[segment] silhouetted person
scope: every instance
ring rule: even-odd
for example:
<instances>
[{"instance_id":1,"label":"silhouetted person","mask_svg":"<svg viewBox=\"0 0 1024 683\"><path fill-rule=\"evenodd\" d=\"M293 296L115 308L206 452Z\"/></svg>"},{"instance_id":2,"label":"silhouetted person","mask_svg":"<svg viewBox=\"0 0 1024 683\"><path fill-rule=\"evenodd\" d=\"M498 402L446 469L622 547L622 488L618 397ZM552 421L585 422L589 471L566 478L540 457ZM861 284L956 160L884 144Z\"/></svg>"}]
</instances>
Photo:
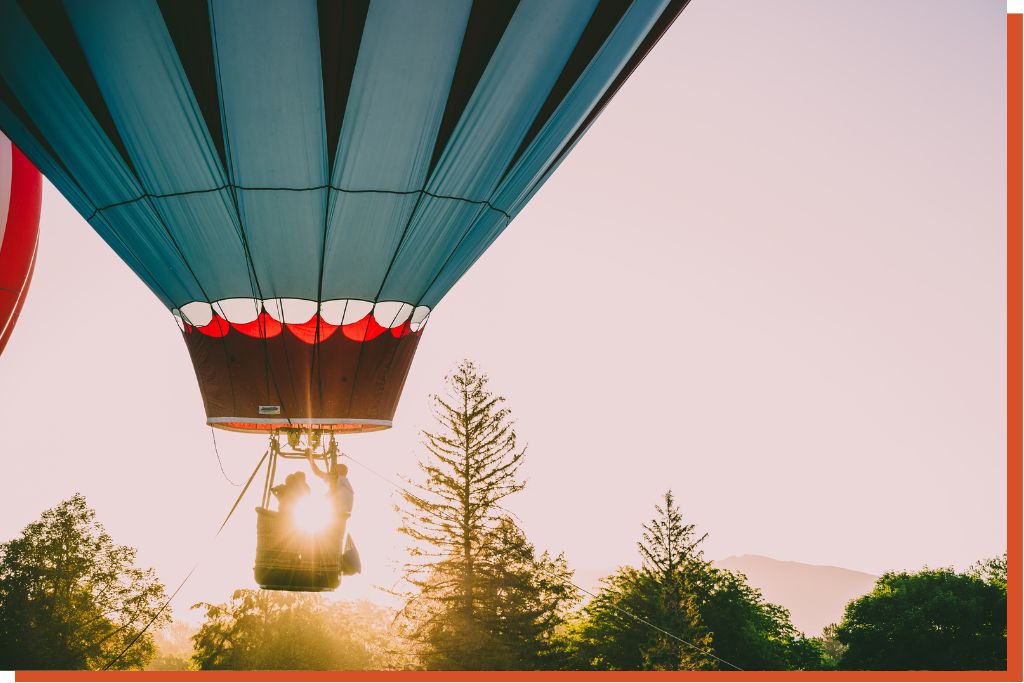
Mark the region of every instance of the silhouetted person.
<instances>
[{"instance_id":1,"label":"silhouetted person","mask_svg":"<svg viewBox=\"0 0 1024 683\"><path fill-rule=\"evenodd\" d=\"M328 485L328 493L336 516L346 518L352 513L354 502L354 491L347 476L348 470L346 464L338 464L333 466L327 471L321 470L310 454L308 458L314 473Z\"/></svg>"},{"instance_id":2,"label":"silhouetted person","mask_svg":"<svg viewBox=\"0 0 1024 683\"><path fill-rule=\"evenodd\" d=\"M354 504L354 490L347 476L349 470L345 464L338 464L331 467L327 472L320 469L311 454L307 454L313 472L327 484L329 497L334 511L336 528L340 532L339 540L344 537L347 521L351 514ZM361 563L357 549L350 534L345 540L345 546L340 558L341 567L343 575L352 575L361 572Z\"/></svg>"},{"instance_id":3,"label":"silhouetted person","mask_svg":"<svg viewBox=\"0 0 1024 683\"><path fill-rule=\"evenodd\" d=\"M306 482L304 472L296 472L286 476L284 484L273 487L271 490L278 499L278 506L279 512L283 515L290 515L295 504L302 498L310 493L310 487Z\"/></svg>"}]
</instances>

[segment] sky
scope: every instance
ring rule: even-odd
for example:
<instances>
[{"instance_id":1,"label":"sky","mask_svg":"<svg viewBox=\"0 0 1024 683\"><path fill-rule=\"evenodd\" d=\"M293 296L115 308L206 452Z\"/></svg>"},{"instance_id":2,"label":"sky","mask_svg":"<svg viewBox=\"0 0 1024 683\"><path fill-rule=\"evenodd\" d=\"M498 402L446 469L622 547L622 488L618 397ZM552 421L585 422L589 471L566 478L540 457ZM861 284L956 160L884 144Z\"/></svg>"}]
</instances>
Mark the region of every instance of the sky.
<instances>
[{"instance_id":1,"label":"sky","mask_svg":"<svg viewBox=\"0 0 1024 683\"><path fill-rule=\"evenodd\" d=\"M365 573L345 580L336 597L382 600L404 555L393 483L416 475L421 430L432 428L429 399L461 358L475 359L507 402L528 452L523 470L528 488L507 502L537 548L560 552L583 574L606 573L639 559L634 545L662 494L671 487L687 520L709 534L704 550L710 559L748 553L867 571L967 565L1006 548L1005 355L1005 2L862 2L694 0L532 202L437 308L425 330L391 431L344 437L340 446L351 455L356 507L349 529L359 544ZM200 565L173 605L176 618L199 619L190 603L226 600L235 587L253 587L256 485L218 539L211 538L239 491L222 476L185 346L170 314L49 184L45 185L37 270L19 324L0 360L0 397L7 485L0 501L0 539L10 539L44 510L80 490L117 542L138 547L138 563L154 567L171 591L198 561ZM244 482L266 447L265 437L216 432L216 442L227 477Z\"/></svg>"}]
</instances>

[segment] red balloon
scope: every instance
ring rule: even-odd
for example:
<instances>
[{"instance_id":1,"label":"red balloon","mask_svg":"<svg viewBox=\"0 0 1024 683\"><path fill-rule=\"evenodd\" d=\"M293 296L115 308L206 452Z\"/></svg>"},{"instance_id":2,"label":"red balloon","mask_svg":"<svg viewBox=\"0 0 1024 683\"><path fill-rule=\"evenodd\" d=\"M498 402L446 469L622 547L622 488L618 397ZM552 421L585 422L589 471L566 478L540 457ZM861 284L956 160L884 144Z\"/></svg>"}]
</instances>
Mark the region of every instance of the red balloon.
<instances>
[{"instance_id":1,"label":"red balloon","mask_svg":"<svg viewBox=\"0 0 1024 683\"><path fill-rule=\"evenodd\" d=\"M34 267L38 244L38 232L41 203L42 178L40 173L10 141L0 132L0 353L4 349L23 305Z\"/></svg>"}]
</instances>

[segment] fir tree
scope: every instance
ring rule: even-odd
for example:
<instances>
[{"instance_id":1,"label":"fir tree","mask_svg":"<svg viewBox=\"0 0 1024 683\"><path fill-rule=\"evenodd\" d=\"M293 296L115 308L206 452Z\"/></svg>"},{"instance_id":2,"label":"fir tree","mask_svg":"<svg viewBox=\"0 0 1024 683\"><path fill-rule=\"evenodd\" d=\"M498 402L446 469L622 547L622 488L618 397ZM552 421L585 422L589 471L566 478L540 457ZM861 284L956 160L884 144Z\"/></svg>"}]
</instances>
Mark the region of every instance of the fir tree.
<instances>
[{"instance_id":1,"label":"fir tree","mask_svg":"<svg viewBox=\"0 0 1024 683\"><path fill-rule=\"evenodd\" d=\"M684 523L671 491L667 491L662 503L655 506L656 516L643 526L642 540L637 544L643 562L640 569L624 568L605 581L599 595L586 607L587 619L581 631L587 665L603 668L659 670L700 669L714 668L715 660L708 655L712 639L701 619L697 584L704 567L700 545L707 535L697 537L694 525Z\"/></svg>"},{"instance_id":2,"label":"fir tree","mask_svg":"<svg viewBox=\"0 0 1024 683\"><path fill-rule=\"evenodd\" d=\"M604 585L594 600L585 607L581 618L567 634L565 647L579 668L664 670L683 669L728 669L734 666L747 669L821 668L822 662L820 647L795 630L785 609L764 601L760 593L747 584L744 576L716 568L704 559L701 546L707 535L697 535L694 525L685 524L670 490L656 509L655 518L643 526L642 540L638 544L642 561L641 568L624 567L603 581Z\"/></svg>"},{"instance_id":3,"label":"fir tree","mask_svg":"<svg viewBox=\"0 0 1024 683\"><path fill-rule=\"evenodd\" d=\"M646 669L661 670L712 668L713 660L707 656L712 639L701 619L698 601L697 582L704 564L702 551L699 547L708 535L697 537L694 524L683 524L682 516L670 490L665 493L663 503L655 505L656 516L643 526L642 540L637 544L642 558L641 572L649 579L642 586L653 613L669 632L688 641L684 643L664 633L655 631L650 634L650 641L642 648L641 655Z\"/></svg>"},{"instance_id":4,"label":"fir tree","mask_svg":"<svg viewBox=\"0 0 1024 683\"><path fill-rule=\"evenodd\" d=\"M538 555L533 544L510 518L505 518L497 527L486 545L494 555L482 582L487 609L480 615L482 623L497 646L480 668L493 669L539 669L558 668L561 664L555 632L567 616L567 608L578 600L578 592L572 581L573 573L563 555L553 557L546 551Z\"/></svg>"},{"instance_id":5,"label":"fir tree","mask_svg":"<svg viewBox=\"0 0 1024 683\"><path fill-rule=\"evenodd\" d=\"M703 561L703 551L699 548L707 537L707 533L697 538L694 524L683 524L681 514L676 504L671 489L665 493L663 504L655 505L656 517L643 526L642 540L637 544L642 558L644 571L654 578L670 580L679 570Z\"/></svg>"},{"instance_id":6,"label":"fir tree","mask_svg":"<svg viewBox=\"0 0 1024 683\"><path fill-rule=\"evenodd\" d=\"M526 451L517 444L514 424L504 398L489 391L487 378L471 361L463 361L446 380L447 393L432 396L437 429L421 433L427 458L419 464L423 477L402 493L403 533L410 538L412 561L405 565L405 577L411 587L403 612L408 636L420 645L423 663L430 668L534 668L543 656L547 637L559 620L563 605L575 598L564 558L538 557L501 502L525 486L517 475Z\"/></svg>"}]
</instances>

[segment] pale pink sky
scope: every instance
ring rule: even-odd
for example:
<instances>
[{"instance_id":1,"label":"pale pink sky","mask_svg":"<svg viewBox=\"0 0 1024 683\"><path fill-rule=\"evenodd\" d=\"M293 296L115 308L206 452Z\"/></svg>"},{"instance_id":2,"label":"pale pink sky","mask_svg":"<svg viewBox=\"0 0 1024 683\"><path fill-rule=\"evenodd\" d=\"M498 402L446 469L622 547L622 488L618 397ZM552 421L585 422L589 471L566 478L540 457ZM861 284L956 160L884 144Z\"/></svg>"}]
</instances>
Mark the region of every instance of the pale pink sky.
<instances>
[{"instance_id":1,"label":"pale pink sky","mask_svg":"<svg viewBox=\"0 0 1024 683\"><path fill-rule=\"evenodd\" d=\"M430 426L427 396L461 357L472 357L491 375L493 388L508 397L528 452L528 488L509 503L538 547L564 552L575 568L604 571L636 560L635 540L663 490L674 488L687 519L711 533L706 546L710 558L745 553L871 571L968 563L1005 550L1005 2L863 2L694 0L543 190L438 308L425 332L391 432L346 437L341 446L392 480L415 473L419 429ZM0 412L8 429L5 491L0 503L0 539L10 538L45 508L81 490L117 541L135 546L172 589L194 563L237 493L220 475L187 352L171 316L49 185L45 186L39 266L21 320L0 362ZM392 564L402 556L392 489L356 466L357 509L350 527L361 546L366 574L345 582L336 596L380 598L372 584L393 582ZM255 490L174 604L180 618L192 601L226 599L233 587L252 586ZM225 468L237 481L245 478L266 446L263 438L217 432Z\"/></svg>"}]
</instances>

